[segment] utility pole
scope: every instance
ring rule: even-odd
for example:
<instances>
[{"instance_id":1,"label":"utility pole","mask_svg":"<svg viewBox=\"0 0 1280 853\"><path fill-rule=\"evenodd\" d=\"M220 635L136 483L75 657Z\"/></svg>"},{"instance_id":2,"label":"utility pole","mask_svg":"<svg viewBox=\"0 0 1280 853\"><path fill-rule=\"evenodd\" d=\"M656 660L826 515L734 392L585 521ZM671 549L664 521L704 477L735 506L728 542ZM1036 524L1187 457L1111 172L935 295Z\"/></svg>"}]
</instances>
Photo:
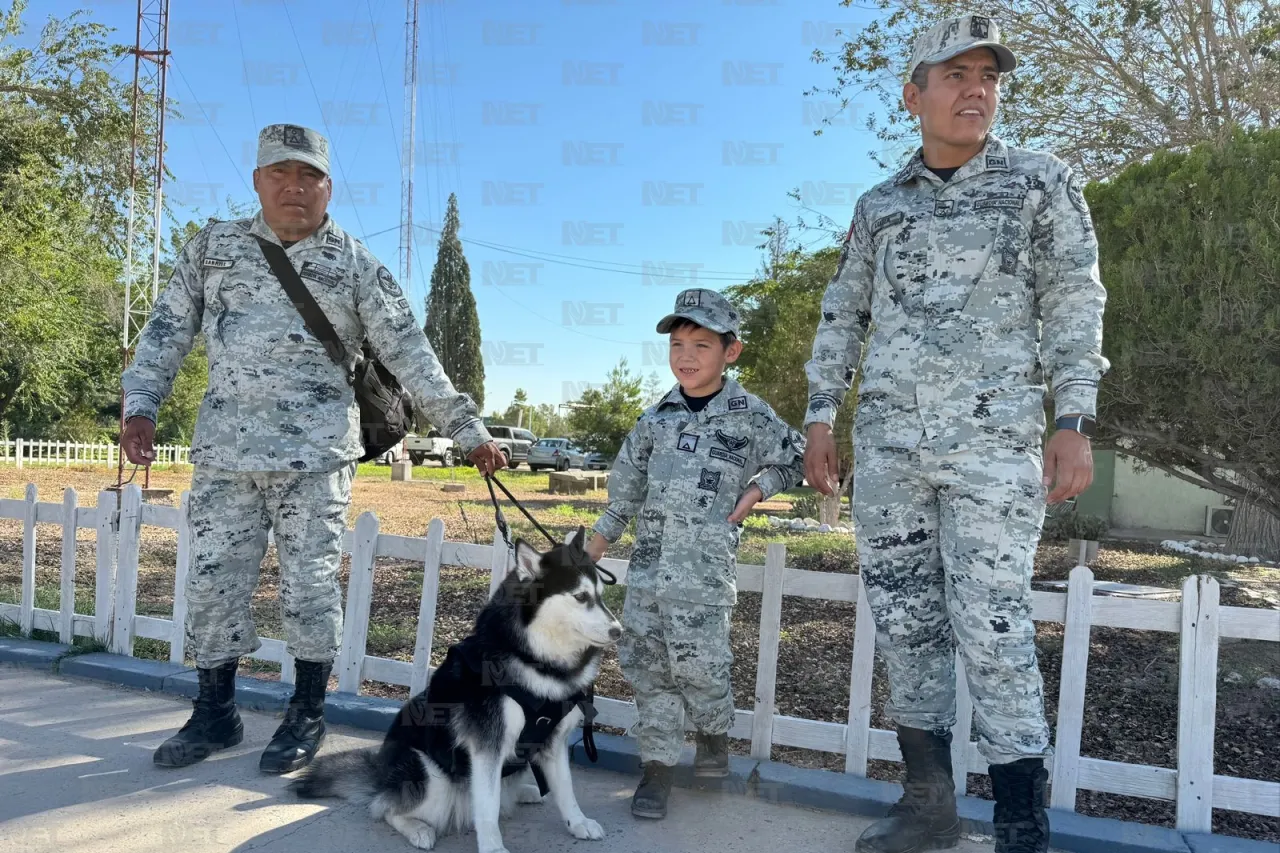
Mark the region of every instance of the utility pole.
<instances>
[{"instance_id":1,"label":"utility pole","mask_svg":"<svg viewBox=\"0 0 1280 853\"><path fill-rule=\"evenodd\" d=\"M138 0L135 45L131 52L135 58L132 104L132 146L130 168L129 212L124 265L125 293L121 343L122 369L127 368L139 336L158 294L161 235L164 135L168 46L169 0ZM121 443L116 488L123 488L125 457ZM120 436L124 432L124 396L121 388ZM146 468L144 487L149 487L149 464Z\"/></svg>"},{"instance_id":2,"label":"utility pole","mask_svg":"<svg viewBox=\"0 0 1280 853\"><path fill-rule=\"evenodd\" d=\"M412 269L413 211L414 145L418 74L418 6L420 0L406 0L405 55L404 78L404 114L401 201L400 240L400 283L406 291L410 290Z\"/></svg>"}]
</instances>

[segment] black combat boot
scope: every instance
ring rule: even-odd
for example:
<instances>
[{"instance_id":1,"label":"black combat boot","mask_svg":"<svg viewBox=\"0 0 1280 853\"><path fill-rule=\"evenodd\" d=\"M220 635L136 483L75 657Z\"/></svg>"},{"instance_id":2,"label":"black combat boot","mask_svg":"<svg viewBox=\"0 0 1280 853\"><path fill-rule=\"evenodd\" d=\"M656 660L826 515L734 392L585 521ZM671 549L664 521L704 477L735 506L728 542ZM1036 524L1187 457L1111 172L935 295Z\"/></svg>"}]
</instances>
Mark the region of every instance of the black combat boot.
<instances>
[{"instance_id":1,"label":"black combat boot","mask_svg":"<svg viewBox=\"0 0 1280 853\"><path fill-rule=\"evenodd\" d=\"M323 715L324 699L333 662L322 663L297 660L295 664L295 690L282 721L260 759L260 771L267 773L278 774L287 773L305 766L311 762L324 740L326 732Z\"/></svg>"},{"instance_id":2,"label":"black combat boot","mask_svg":"<svg viewBox=\"0 0 1280 853\"><path fill-rule=\"evenodd\" d=\"M665 765L655 761L645 763L643 777L633 797L631 811L637 817L660 819L665 817L667 812L667 803L672 786L674 775L674 767Z\"/></svg>"},{"instance_id":3,"label":"black combat boot","mask_svg":"<svg viewBox=\"0 0 1280 853\"><path fill-rule=\"evenodd\" d=\"M723 778L729 775L728 761L729 757L727 734L710 735L699 731L695 733L696 753L694 761L694 776L702 778Z\"/></svg>"},{"instance_id":4,"label":"black combat boot","mask_svg":"<svg viewBox=\"0 0 1280 853\"><path fill-rule=\"evenodd\" d=\"M1041 758L1031 757L1006 764L992 765L989 769L994 797L995 853L1048 853L1050 829L1046 807L1046 787L1048 775Z\"/></svg>"},{"instance_id":5,"label":"black combat boot","mask_svg":"<svg viewBox=\"0 0 1280 853\"><path fill-rule=\"evenodd\" d=\"M160 745L152 756L157 766L177 768L188 766L203 760L215 751L237 745L243 740L243 727L234 700L238 659L214 668L198 668L199 694L193 701L193 713L185 725L173 736Z\"/></svg>"},{"instance_id":6,"label":"black combat boot","mask_svg":"<svg viewBox=\"0 0 1280 853\"><path fill-rule=\"evenodd\" d=\"M951 758L951 732L941 736L929 731L900 727L897 735L905 766L904 794L890 810L887 817L871 825L860 837L854 849L859 853L905 853L955 847L960 835Z\"/></svg>"}]
</instances>

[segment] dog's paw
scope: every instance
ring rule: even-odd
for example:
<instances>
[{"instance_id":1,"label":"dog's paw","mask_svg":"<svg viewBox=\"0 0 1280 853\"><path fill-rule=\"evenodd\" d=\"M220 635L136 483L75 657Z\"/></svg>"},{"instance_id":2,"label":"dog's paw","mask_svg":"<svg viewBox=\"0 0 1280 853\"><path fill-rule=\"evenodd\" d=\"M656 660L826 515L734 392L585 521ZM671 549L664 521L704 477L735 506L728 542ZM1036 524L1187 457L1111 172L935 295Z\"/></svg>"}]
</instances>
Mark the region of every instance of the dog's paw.
<instances>
[{"instance_id":1,"label":"dog's paw","mask_svg":"<svg viewBox=\"0 0 1280 853\"><path fill-rule=\"evenodd\" d=\"M427 823L419 819L407 817L398 817L392 824L409 842L413 847L423 850L430 850L434 848L436 841L436 834L433 828Z\"/></svg>"},{"instance_id":2,"label":"dog's paw","mask_svg":"<svg viewBox=\"0 0 1280 853\"><path fill-rule=\"evenodd\" d=\"M599 823L584 816L574 821L568 821L568 828L571 834L576 838L583 840L599 840L605 838L605 832Z\"/></svg>"},{"instance_id":3,"label":"dog's paw","mask_svg":"<svg viewBox=\"0 0 1280 853\"><path fill-rule=\"evenodd\" d=\"M520 786L516 791L516 802L522 804L538 804L543 802L543 795L536 784Z\"/></svg>"}]
</instances>

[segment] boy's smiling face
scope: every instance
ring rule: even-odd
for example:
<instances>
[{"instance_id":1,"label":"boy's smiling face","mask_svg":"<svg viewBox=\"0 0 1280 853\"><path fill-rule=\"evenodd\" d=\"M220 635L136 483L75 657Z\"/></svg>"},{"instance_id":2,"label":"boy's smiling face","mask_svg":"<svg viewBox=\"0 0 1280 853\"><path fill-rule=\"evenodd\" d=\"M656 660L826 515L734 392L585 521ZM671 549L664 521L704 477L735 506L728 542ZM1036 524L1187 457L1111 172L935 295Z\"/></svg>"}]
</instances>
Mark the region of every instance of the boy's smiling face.
<instances>
[{"instance_id":1,"label":"boy's smiling face","mask_svg":"<svg viewBox=\"0 0 1280 853\"><path fill-rule=\"evenodd\" d=\"M722 343L720 334L703 327L689 324L673 328L670 333L669 362L672 371L684 392L691 397L707 396L717 391L722 385L726 365L737 360L742 348L741 342L735 338L727 347Z\"/></svg>"}]
</instances>

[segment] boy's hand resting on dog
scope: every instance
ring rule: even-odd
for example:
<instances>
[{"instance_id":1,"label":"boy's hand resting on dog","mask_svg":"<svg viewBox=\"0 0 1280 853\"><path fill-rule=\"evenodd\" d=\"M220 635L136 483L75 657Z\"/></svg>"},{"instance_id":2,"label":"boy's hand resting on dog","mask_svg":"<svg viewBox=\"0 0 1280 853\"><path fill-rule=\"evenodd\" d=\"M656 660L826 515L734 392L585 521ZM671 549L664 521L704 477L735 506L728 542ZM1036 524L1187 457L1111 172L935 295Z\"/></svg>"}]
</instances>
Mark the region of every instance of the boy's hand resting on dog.
<instances>
[{"instance_id":1,"label":"boy's hand resting on dog","mask_svg":"<svg viewBox=\"0 0 1280 853\"><path fill-rule=\"evenodd\" d=\"M741 523L747 516L755 505L763 499L762 491L757 485L751 485L739 500L732 513L726 519L733 524Z\"/></svg>"}]
</instances>

